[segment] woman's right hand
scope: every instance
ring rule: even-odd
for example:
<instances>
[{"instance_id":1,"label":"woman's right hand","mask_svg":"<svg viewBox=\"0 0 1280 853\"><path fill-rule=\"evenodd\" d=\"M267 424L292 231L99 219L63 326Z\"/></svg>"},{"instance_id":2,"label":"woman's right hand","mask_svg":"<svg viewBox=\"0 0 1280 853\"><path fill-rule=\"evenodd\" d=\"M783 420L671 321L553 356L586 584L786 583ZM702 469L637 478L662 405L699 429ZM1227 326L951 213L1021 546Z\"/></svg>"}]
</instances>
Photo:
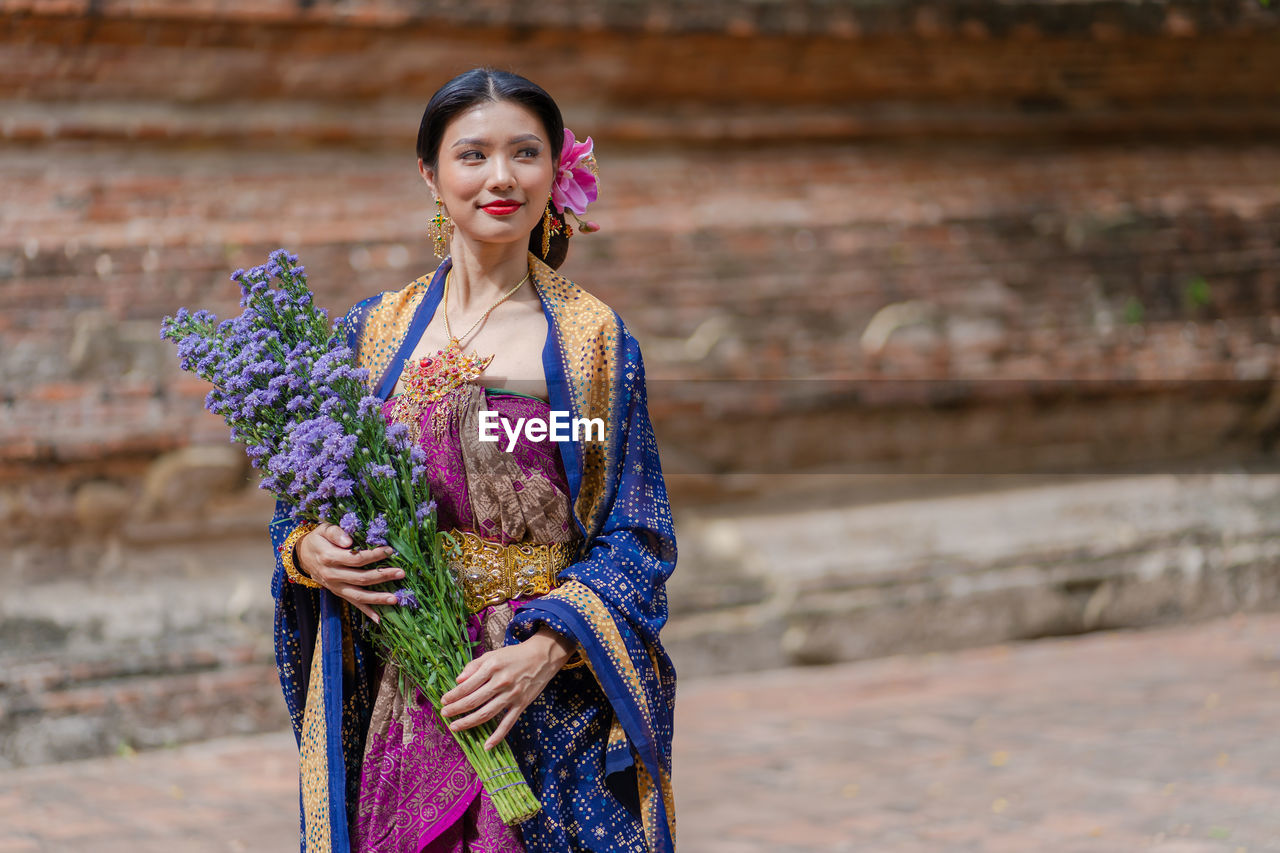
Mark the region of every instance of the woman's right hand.
<instances>
[{"instance_id":1,"label":"woman's right hand","mask_svg":"<svg viewBox=\"0 0 1280 853\"><path fill-rule=\"evenodd\" d=\"M405 577L403 570L395 566L367 569L363 567L390 557L395 552L389 546L351 552L352 539L341 527L331 524L322 524L298 541L295 551L295 564L309 576L334 594L352 604L376 623L381 621L371 605L396 604L395 594L373 591L364 588Z\"/></svg>"}]
</instances>

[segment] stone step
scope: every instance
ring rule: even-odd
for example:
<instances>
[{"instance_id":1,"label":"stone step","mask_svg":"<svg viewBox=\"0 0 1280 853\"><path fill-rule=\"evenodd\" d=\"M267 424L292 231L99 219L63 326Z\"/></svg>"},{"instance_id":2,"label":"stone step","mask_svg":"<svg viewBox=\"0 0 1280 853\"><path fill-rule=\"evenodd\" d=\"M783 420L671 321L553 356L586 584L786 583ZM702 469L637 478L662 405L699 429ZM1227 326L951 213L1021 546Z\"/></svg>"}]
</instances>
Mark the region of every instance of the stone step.
<instances>
[{"instance_id":1,"label":"stone step","mask_svg":"<svg viewBox=\"0 0 1280 853\"><path fill-rule=\"evenodd\" d=\"M1019 488L1025 477L989 477L987 490L940 497L919 496L857 505L806 507L800 486L776 490L769 502L786 511L750 511L738 515L692 514L680 518L681 567L669 582L673 616L664 636L685 675L789 665L824 663L1103 629L1191 621L1242 610L1275 609L1280 602L1280 474L1239 472L1188 475L1158 474L1111 479L1081 477Z\"/></svg>"},{"instance_id":2,"label":"stone step","mask_svg":"<svg viewBox=\"0 0 1280 853\"><path fill-rule=\"evenodd\" d=\"M287 724L270 642L271 599L264 577L238 573L191 578L139 571L140 566L105 577L29 584L0 607L0 767L40 763L139 748L164 746L222 734L255 732ZM260 560L270 552L266 545L255 550ZM223 548L223 553L234 558L235 550Z\"/></svg>"}]
</instances>

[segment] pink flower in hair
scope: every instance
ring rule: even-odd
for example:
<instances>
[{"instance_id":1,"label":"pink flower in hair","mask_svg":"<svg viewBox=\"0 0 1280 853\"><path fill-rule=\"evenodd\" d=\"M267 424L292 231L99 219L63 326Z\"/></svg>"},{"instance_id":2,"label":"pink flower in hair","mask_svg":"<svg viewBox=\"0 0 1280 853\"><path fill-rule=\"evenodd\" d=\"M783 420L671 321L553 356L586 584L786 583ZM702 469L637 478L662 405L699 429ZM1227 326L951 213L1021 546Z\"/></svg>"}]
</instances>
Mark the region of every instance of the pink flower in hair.
<instances>
[{"instance_id":1,"label":"pink flower in hair","mask_svg":"<svg viewBox=\"0 0 1280 853\"><path fill-rule=\"evenodd\" d=\"M559 166L551 191L552 201L562 214L566 209L578 215L585 213L587 205L598 197L592 139L588 136L585 142L576 142L572 131L565 127L565 138Z\"/></svg>"}]
</instances>

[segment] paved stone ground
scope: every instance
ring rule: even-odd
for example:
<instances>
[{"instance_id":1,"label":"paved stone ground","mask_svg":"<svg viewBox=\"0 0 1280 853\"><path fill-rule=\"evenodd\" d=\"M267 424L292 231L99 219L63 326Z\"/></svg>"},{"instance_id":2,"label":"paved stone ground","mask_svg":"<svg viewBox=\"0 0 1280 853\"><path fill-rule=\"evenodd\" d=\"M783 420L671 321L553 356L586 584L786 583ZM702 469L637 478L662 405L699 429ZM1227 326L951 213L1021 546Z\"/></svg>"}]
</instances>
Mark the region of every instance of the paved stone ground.
<instances>
[{"instance_id":1,"label":"paved stone ground","mask_svg":"<svg viewBox=\"0 0 1280 853\"><path fill-rule=\"evenodd\" d=\"M1106 633L816 668L688 681L682 684L677 718L676 777L681 849L690 853L791 853L795 851L1017 851L1021 853L1119 853L1140 850L1184 853L1280 850L1280 740L1272 731L1280 701L1280 614L1242 616L1178 628ZM0 779L0 851L281 851L293 849L295 834L295 757L288 733L207 742L174 750L12 771Z\"/></svg>"}]
</instances>

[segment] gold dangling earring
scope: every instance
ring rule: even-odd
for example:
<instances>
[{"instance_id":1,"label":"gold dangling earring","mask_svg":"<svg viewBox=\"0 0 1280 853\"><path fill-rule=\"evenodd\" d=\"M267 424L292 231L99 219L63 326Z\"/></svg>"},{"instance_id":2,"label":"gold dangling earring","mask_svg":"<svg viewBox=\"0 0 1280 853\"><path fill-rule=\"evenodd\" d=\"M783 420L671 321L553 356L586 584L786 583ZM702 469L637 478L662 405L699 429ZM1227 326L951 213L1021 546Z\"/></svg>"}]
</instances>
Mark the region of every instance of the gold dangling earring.
<instances>
[{"instance_id":1,"label":"gold dangling earring","mask_svg":"<svg viewBox=\"0 0 1280 853\"><path fill-rule=\"evenodd\" d=\"M560 229L558 224L554 217L552 210L552 200L549 196L543 218L542 245L542 252L543 260L548 256L550 245L550 239L552 235L560 233Z\"/></svg>"},{"instance_id":2,"label":"gold dangling earring","mask_svg":"<svg viewBox=\"0 0 1280 853\"><path fill-rule=\"evenodd\" d=\"M453 232L453 222L444 210L441 198L435 197L436 212L429 222L427 230L429 235L433 242L434 253L439 258L443 259L448 254L448 242Z\"/></svg>"}]
</instances>

